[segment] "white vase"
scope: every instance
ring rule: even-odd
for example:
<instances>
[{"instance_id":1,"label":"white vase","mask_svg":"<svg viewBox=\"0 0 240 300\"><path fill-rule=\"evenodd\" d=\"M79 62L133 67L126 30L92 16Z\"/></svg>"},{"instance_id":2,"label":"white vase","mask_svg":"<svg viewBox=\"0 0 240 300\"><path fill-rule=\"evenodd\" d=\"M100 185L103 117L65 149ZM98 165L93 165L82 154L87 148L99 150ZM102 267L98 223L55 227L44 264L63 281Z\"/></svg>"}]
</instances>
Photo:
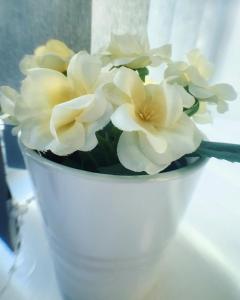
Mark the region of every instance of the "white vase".
<instances>
[{"instance_id":1,"label":"white vase","mask_svg":"<svg viewBox=\"0 0 240 300\"><path fill-rule=\"evenodd\" d=\"M97 174L70 168L50 161L21 145L25 158L27 166L31 174L37 197L45 223L57 279L64 298L68 300L138 300L149 299L147 295L157 282L162 252L173 236L187 206L206 160L201 159L185 168L152 176L147 175L135 176L120 176Z\"/></svg>"}]
</instances>

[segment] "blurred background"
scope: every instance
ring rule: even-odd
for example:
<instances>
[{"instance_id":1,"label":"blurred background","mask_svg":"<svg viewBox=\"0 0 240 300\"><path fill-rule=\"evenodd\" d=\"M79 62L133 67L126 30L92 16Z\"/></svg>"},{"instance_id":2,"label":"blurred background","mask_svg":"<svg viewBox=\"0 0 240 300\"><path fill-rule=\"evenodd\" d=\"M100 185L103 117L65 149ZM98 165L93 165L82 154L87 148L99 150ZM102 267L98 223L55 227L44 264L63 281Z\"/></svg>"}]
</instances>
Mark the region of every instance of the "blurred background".
<instances>
[{"instance_id":1,"label":"blurred background","mask_svg":"<svg viewBox=\"0 0 240 300\"><path fill-rule=\"evenodd\" d=\"M157 47L165 43L173 43L173 59L183 59L186 52L191 49L197 47L215 64L215 75L212 81L217 83L226 82L232 84L239 94L240 90L240 0L87 0L0 0L0 85L9 85L15 88L19 88L22 77L18 67L19 62L25 54L31 54L36 47L51 38L62 40L75 51L84 49L95 52L107 42L112 31L116 33L136 33L140 35L148 34L151 47ZM27 190L27 184L19 188L20 177L24 164L19 151L16 138L11 135L11 127L0 124L1 151L0 156L0 237L11 247L9 236L8 202L13 196L17 197L16 191ZM230 111L223 115L218 114L216 122L206 129L214 140L226 141L240 143L239 129L240 103L239 97L230 107ZM240 182L239 172L232 170L230 181L234 180Z\"/></svg>"}]
</instances>

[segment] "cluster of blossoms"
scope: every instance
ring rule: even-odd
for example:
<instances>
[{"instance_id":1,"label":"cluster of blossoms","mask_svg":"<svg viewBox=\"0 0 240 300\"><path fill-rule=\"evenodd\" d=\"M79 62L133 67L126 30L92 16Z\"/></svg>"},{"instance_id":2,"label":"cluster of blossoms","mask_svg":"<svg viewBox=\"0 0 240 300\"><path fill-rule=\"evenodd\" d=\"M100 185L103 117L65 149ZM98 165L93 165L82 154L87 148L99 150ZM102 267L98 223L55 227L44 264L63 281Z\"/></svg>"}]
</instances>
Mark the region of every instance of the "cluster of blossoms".
<instances>
[{"instance_id":1,"label":"cluster of blossoms","mask_svg":"<svg viewBox=\"0 0 240 300\"><path fill-rule=\"evenodd\" d=\"M149 174L156 174L186 154L194 152L202 142L203 136L194 122L205 122L211 119L208 106L214 104L219 112L227 111L227 101L235 99L237 95L231 85L223 84L210 85L208 81L212 74L212 65L195 49L188 53L186 62L180 61L176 62L171 60L171 45L165 45L159 48L150 49L148 41L133 35L112 35L109 45L93 56L84 51L80 51L76 54L63 43L56 40L51 40L36 49L33 55L28 55L20 62L20 69L26 76L22 83L19 93L6 85L0 88L0 101L3 118L15 125L15 132L20 132L21 141L26 147L43 152L50 151L59 156L66 156L77 151L89 152L95 148L99 142L96 133L110 124L121 132L116 148L117 156L121 164L126 168L135 172L145 172ZM151 83L150 79L146 77L149 66L157 67L161 65L165 67L164 77L160 83Z\"/></svg>"}]
</instances>

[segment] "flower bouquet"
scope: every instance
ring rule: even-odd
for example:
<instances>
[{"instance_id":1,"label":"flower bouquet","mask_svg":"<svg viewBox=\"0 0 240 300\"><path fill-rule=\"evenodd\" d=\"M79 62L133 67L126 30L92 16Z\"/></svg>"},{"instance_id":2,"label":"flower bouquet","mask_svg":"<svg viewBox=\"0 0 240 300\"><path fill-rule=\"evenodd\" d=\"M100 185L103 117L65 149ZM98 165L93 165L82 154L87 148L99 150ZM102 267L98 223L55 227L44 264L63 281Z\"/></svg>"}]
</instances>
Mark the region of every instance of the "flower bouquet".
<instances>
[{"instance_id":1,"label":"flower bouquet","mask_svg":"<svg viewBox=\"0 0 240 300\"><path fill-rule=\"evenodd\" d=\"M36 49L33 55L26 55L20 63L20 69L26 76L22 83L20 93L7 86L1 87L0 101L3 120L15 125L14 133L19 135L20 143L36 189L37 196L45 222L60 287L66 299L103 300L109 299L140 300L147 295L156 282L161 253L174 233L187 205L197 180L200 168L211 157L228 160L232 162L240 162L240 145L209 142L195 124L211 122L211 107L223 114L228 108L228 101L234 100L237 94L229 84L209 84L214 69L197 48L189 52L185 61L172 61L171 56L171 45L165 45L151 50L148 40L134 35L120 35L112 34L109 44L97 53L92 55L84 51L76 53L60 41L51 40ZM161 76L153 81L150 70L157 67L161 69Z\"/></svg>"}]
</instances>

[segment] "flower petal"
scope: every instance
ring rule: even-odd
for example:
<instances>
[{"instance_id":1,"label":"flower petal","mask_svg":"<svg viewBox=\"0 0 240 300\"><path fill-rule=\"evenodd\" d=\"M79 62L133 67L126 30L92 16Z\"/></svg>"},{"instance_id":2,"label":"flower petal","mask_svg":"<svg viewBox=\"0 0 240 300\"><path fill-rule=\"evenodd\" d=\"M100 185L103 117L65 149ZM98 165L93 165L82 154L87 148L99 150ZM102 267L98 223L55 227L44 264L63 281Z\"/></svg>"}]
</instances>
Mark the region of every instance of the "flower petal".
<instances>
[{"instance_id":1,"label":"flower petal","mask_svg":"<svg viewBox=\"0 0 240 300\"><path fill-rule=\"evenodd\" d=\"M188 65L184 62L178 61L180 62L174 62L169 63L167 68L164 73L164 78L169 82L173 83L177 83L182 86L187 86L188 84L188 80L186 76L185 77L185 72L188 67Z\"/></svg>"},{"instance_id":2,"label":"flower petal","mask_svg":"<svg viewBox=\"0 0 240 300\"><path fill-rule=\"evenodd\" d=\"M82 112L81 117L81 122L88 123L94 122L102 116L106 110L107 105L107 101L105 99L102 95L101 92L98 92L94 95L93 93L94 99L90 105Z\"/></svg>"},{"instance_id":3,"label":"flower petal","mask_svg":"<svg viewBox=\"0 0 240 300\"><path fill-rule=\"evenodd\" d=\"M159 138L165 139L167 146L164 153L157 153L153 147L148 143L147 135L140 133L140 145L141 149L145 156L156 164L161 165L168 165L172 162L178 159L187 153L191 153L197 149L202 139L202 135L194 124L191 119L183 114L182 116L174 128L162 129L159 133Z\"/></svg>"},{"instance_id":4,"label":"flower petal","mask_svg":"<svg viewBox=\"0 0 240 300\"><path fill-rule=\"evenodd\" d=\"M84 128L81 121L81 116L86 109L90 107L94 100L94 95L83 96L57 105L53 108L50 123L50 129L53 135L61 144L72 145L77 149L84 145L85 135Z\"/></svg>"},{"instance_id":5,"label":"flower petal","mask_svg":"<svg viewBox=\"0 0 240 300\"><path fill-rule=\"evenodd\" d=\"M164 97L163 95L165 102L165 114L164 127L168 127L173 125L180 117L182 115L183 107L183 103L182 94L179 89L179 86L175 84L169 84L165 81L164 81L161 86L162 86L162 90Z\"/></svg>"},{"instance_id":6,"label":"flower petal","mask_svg":"<svg viewBox=\"0 0 240 300\"><path fill-rule=\"evenodd\" d=\"M36 60L35 56L33 55L25 55L22 59L19 64L20 71L25 75L27 75L29 69L36 68L38 66Z\"/></svg>"},{"instance_id":7,"label":"flower petal","mask_svg":"<svg viewBox=\"0 0 240 300\"><path fill-rule=\"evenodd\" d=\"M137 73L134 71L124 67L121 67L118 71L114 77L113 81L115 85L131 99L141 102L145 99L145 92L143 83Z\"/></svg>"},{"instance_id":8,"label":"flower petal","mask_svg":"<svg viewBox=\"0 0 240 300\"><path fill-rule=\"evenodd\" d=\"M195 102L195 101L194 97L185 90L182 86L178 86L177 88L178 88L180 95L182 99L183 106L186 108L188 108L192 107Z\"/></svg>"},{"instance_id":9,"label":"flower petal","mask_svg":"<svg viewBox=\"0 0 240 300\"><path fill-rule=\"evenodd\" d=\"M52 142L53 138L49 129L49 119L45 116L40 116L37 118L30 118L23 121L20 125L20 130L21 134L20 136L21 140L25 146L31 149L39 150L40 151L44 151L49 150L49 146Z\"/></svg>"},{"instance_id":10,"label":"flower petal","mask_svg":"<svg viewBox=\"0 0 240 300\"><path fill-rule=\"evenodd\" d=\"M224 112L228 111L229 107L228 103L224 101L218 101L217 104L217 111L220 113L226 113Z\"/></svg>"},{"instance_id":11,"label":"flower petal","mask_svg":"<svg viewBox=\"0 0 240 300\"><path fill-rule=\"evenodd\" d=\"M234 89L231 85L222 83L223 84L217 84L210 87L210 89L219 99L224 100L228 100L228 101L236 99L237 95L236 91Z\"/></svg>"},{"instance_id":12,"label":"flower petal","mask_svg":"<svg viewBox=\"0 0 240 300\"><path fill-rule=\"evenodd\" d=\"M27 114L38 113L44 110L49 110L55 105L68 100L75 98L75 96L72 85L68 78L61 73L54 70L40 68L28 70L28 75L22 83L21 93L26 109L30 111L25 113Z\"/></svg>"},{"instance_id":13,"label":"flower petal","mask_svg":"<svg viewBox=\"0 0 240 300\"><path fill-rule=\"evenodd\" d=\"M8 115L10 116L14 116L15 104L20 98L20 95L13 89L7 86L1 86L0 89L0 106L3 113Z\"/></svg>"},{"instance_id":14,"label":"flower petal","mask_svg":"<svg viewBox=\"0 0 240 300\"><path fill-rule=\"evenodd\" d=\"M199 99L207 99L213 96L214 96L213 90L212 92L209 88L210 87L202 87L191 84L189 86L189 92L194 96Z\"/></svg>"},{"instance_id":15,"label":"flower petal","mask_svg":"<svg viewBox=\"0 0 240 300\"><path fill-rule=\"evenodd\" d=\"M116 111L112 114L111 119L112 123L119 129L125 131L145 131L145 129L137 122L135 118L135 114L133 106L130 104L124 104L117 108Z\"/></svg>"},{"instance_id":16,"label":"flower petal","mask_svg":"<svg viewBox=\"0 0 240 300\"><path fill-rule=\"evenodd\" d=\"M101 63L97 56L90 56L87 52L83 51L80 51L80 52L76 54L71 58L67 71L68 77L74 82L76 89L78 89L81 94L90 94L90 93L94 92L96 83L101 69Z\"/></svg>"},{"instance_id":17,"label":"flower petal","mask_svg":"<svg viewBox=\"0 0 240 300\"><path fill-rule=\"evenodd\" d=\"M67 64L65 60L59 56L53 53L48 53L48 54L41 56L37 58L37 63L39 67L44 68L52 69L60 72L64 72L66 70L67 66Z\"/></svg>"},{"instance_id":18,"label":"flower petal","mask_svg":"<svg viewBox=\"0 0 240 300\"><path fill-rule=\"evenodd\" d=\"M96 122L89 124L86 125L85 128L86 137L84 146L82 148L81 146L81 151L89 151L96 147L96 146L98 143L98 141L96 137L96 132L102 129L109 123L112 112L112 106L108 104L104 113L101 118L99 118Z\"/></svg>"},{"instance_id":19,"label":"flower petal","mask_svg":"<svg viewBox=\"0 0 240 300\"><path fill-rule=\"evenodd\" d=\"M58 54L61 57L65 59L67 59L75 53L66 45L66 44L59 40L53 39L52 39L47 42L46 47L49 52Z\"/></svg>"},{"instance_id":20,"label":"flower petal","mask_svg":"<svg viewBox=\"0 0 240 300\"><path fill-rule=\"evenodd\" d=\"M136 69L143 68L151 64L151 60L149 56L144 54L142 55L135 56L137 55L135 55L131 57L127 57L123 58L114 59L112 62L114 66L125 66L131 69Z\"/></svg>"},{"instance_id":21,"label":"flower petal","mask_svg":"<svg viewBox=\"0 0 240 300\"><path fill-rule=\"evenodd\" d=\"M154 174L158 173L161 169L162 168L155 164L144 155L141 151L138 146L138 133L132 132L123 132L119 140L117 149L118 157L122 165L126 168L135 172L140 172L144 171L148 173L149 174Z\"/></svg>"},{"instance_id":22,"label":"flower petal","mask_svg":"<svg viewBox=\"0 0 240 300\"><path fill-rule=\"evenodd\" d=\"M208 102L204 102L203 101L199 102L199 108L197 112L192 116L192 119L197 123L201 124L212 123L213 120L210 111L209 112L207 108L208 106Z\"/></svg>"},{"instance_id":23,"label":"flower petal","mask_svg":"<svg viewBox=\"0 0 240 300\"><path fill-rule=\"evenodd\" d=\"M102 91L104 95L108 102L112 103L114 106L118 106L125 103L129 103L131 102L129 97L124 93L117 87L112 83L107 83L107 84L103 86Z\"/></svg>"},{"instance_id":24,"label":"flower petal","mask_svg":"<svg viewBox=\"0 0 240 300\"><path fill-rule=\"evenodd\" d=\"M197 86L204 87L208 86L208 84L206 80L202 77L197 69L193 66L189 66L185 71L184 73L188 80L188 82L193 84Z\"/></svg>"},{"instance_id":25,"label":"flower petal","mask_svg":"<svg viewBox=\"0 0 240 300\"><path fill-rule=\"evenodd\" d=\"M213 64L208 61L201 53L199 50L200 49L192 49L187 55L188 60L190 64L196 68L200 74L205 80L209 80L213 73Z\"/></svg>"},{"instance_id":26,"label":"flower petal","mask_svg":"<svg viewBox=\"0 0 240 300\"><path fill-rule=\"evenodd\" d=\"M149 43L147 37L142 37L141 39L138 35L124 34L119 35L111 33L111 40L109 45L106 50L108 52L114 57L122 56L126 56L134 54L141 54L145 52L148 52L149 48Z\"/></svg>"},{"instance_id":27,"label":"flower petal","mask_svg":"<svg viewBox=\"0 0 240 300\"><path fill-rule=\"evenodd\" d=\"M150 52L151 62L151 66L157 66L164 62L169 62L170 59L172 54L172 49L171 44L167 44L157 48L151 49Z\"/></svg>"}]
</instances>

